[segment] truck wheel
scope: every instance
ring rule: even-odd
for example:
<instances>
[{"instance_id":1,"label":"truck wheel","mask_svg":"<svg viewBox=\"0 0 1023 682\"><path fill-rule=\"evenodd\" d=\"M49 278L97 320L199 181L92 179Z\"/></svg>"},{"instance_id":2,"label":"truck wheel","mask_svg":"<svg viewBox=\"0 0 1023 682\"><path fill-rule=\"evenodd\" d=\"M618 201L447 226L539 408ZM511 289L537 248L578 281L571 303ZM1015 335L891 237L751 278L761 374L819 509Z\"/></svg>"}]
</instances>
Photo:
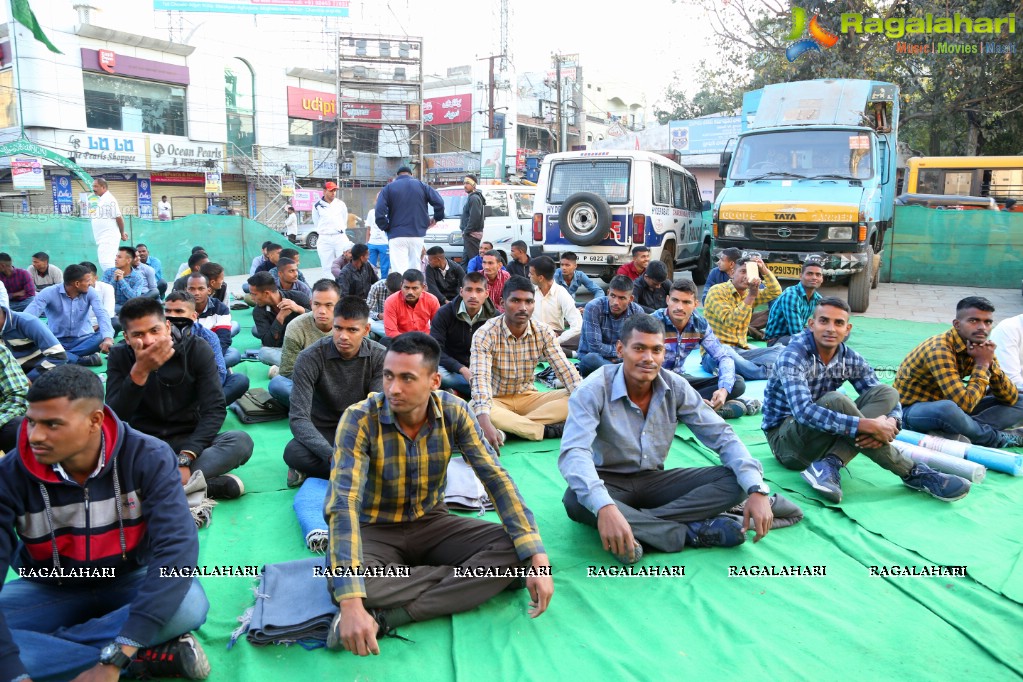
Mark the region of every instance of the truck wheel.
<instances>
[{"instance_id":1,"label":"truck wheel","mask_svg":"<svg viewBox=\"0 0 1023 682\"><path fill-rule=\"evenodd\" d=\"M311 249L315 249L318 241L318 233L312 232L307 236L306 241L305 248Z\"/></svg>"},{"instance_id":2,"label":"truck wheel","mask_svg":"<svg viewBox=\"0 0 1023 682\"><path fill-rule=\"evenodd\" d=\"M851 276L849 283L848 302L853 313L864 313L869 307L871 285L874 273L874 257L873 248L868 245L865 269Z\"/></svg>"},{"instance_id":3,"label":"truck wheel","mask_svg":"<svg viewBox=\"0 0 1023 682\"><path fill-rule=\"evenodd\" d=\"M665 265L667 272L667 281L670 282L674 280L675 265L674 260L675 246L674 242L668 241L663 245L660 257L660 261Z\"/></svg>"},{"instance_id":4,"label":"truck wheel","mask_svg":"<svg viewBox=\"0 0 1023 682\"><path fill-rule=\"evenodd\" d=\"M702 247L696 267L692 271L691 275L694 283L700 285L704 284L709 276L711 268L711 251L710 244L705 242Z\"/></svg>"},{"instance_id":5,"label":"truck wheel","mask_svg":"<svg viewBox=\"0 0 1023 682\"><path fill-rule=\"evenodd\" d=\"M559 226L562 233L567 240L579 246L590 246L598 244L606 239L611 228L612 216L610 207L604 199L596 194L588 192L576 192L564 201L558 215Z\"/></svg>"}]
</instances>

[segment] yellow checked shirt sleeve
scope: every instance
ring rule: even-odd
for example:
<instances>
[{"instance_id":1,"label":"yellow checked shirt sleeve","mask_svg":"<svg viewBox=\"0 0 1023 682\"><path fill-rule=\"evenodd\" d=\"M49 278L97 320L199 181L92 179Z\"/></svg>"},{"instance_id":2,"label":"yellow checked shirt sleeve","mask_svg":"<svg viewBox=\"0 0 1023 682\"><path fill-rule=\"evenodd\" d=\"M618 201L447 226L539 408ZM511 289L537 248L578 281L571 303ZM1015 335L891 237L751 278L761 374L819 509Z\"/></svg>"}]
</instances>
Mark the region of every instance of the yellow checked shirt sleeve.
<instances>
[{"instance_id":1,"label":"yellow checked shirt sleeve","mask_svg":"<svg viewBox=\"0 0 1023 682\"><path fill-rule=\"evenodd\" d=\"M745 337L753 309L742 299L736 304L732 295L736 289L728 282L712 287L708 294L704 309L705 315L719 341L728 345L745 347Z\"/></svg>"},{"instance_id":2,"label":"yellow checked shirt sleeve","mask_svg":"<svg viewBox=\"0 0 1023 682\"><path fill-rule=\"evenodd\" d=\"M932 399L937 400L945 399L951 400L967 413L972 412L988 390L990 375L990 369L973 368L970 373L970 381L964 384L963 377L958 370L956 355L945 343L933 345L923 358L925 370L930 373L940 392L940 396Z\"/></svg>"},{"instance_id":3,"label":"yellow checked shirt sleeve","mask_svg":"<svg viewBox=\"0 0 1023 682\"><path fill-rule=\"evenodd\" d=\"M473 335L470 356L471 394L474 413L478 415L490 413L493 404L492 383L492 371L494 359L494 349L497 335L500 329L499 323L481 329Z\"/></svg>"},{"instance_id":4,"label":"yellow checked shirt sleeve","mask_svg":"<svg viewBox=\"0 0 1023 682\"><path fill-rule=\"evenodd\" d=\"M993 395L1000 401L1007 404L1014 404L1018 398L1018 390L998 364L997 358L992 363L990 370L990 387Z\"/></svg>"},{"instance_id":5,"label":"yellow checked shirt sleeve","mask_svg":"<svg viewBox=\"0 0 1023 682\"><path fill-rule=\"evenodd\" d=\"M520 559L526 560L536 554L546 553L532 514L525 504L516 486L508 473L499 462L488 444L484 440L482 430L474 416L462 407L458 407L459 417L457 424L457 442L465 460L472 468L487 491Z\"/></svg>"},{"instance_id":6,"label":"yellow checked shirt sleeve","mask_svg":"<svg viewBox=\"0 0 1023 682\"><path fill-rule=\"evenodd\" d=\"M357 410L353 407L346 410L339 425L331 471L329 492L324 506L324 513L328 526L328 550L331 570L362 566L362 549L360 525L360 515L369 467L370 454L369 415L366 410ZM366 596L364 581L361 576L331 578L331 589L337 601Z\"/></svg>"},{"instance_id":7,"label":"yellow checked shirt sleeve","mask_svg":"<svg viewBox=\"0 0 1023 682\"><path fill-rule=\"evenodd\" d=\"M782 289L775 275L767 268L766 273L765 288L759 292L755 302L755 306L764 305L775 299L781 295Z\"/></svg>"},{"instance_id":8,"label":"yellow checked shirt sleeve","mask_svg":"<svg viewBox=\"0 0 1023 682\"><path fill-rule=\"evenodd\" d=\"M573 364L568 361L558 340L552 329L546 326L537 326L537 337L543 345L542 351L543 355L554 368L555 374L564 384L569 393L573 392L581 381L580 377Z\"/></svg>"}]
</instances>

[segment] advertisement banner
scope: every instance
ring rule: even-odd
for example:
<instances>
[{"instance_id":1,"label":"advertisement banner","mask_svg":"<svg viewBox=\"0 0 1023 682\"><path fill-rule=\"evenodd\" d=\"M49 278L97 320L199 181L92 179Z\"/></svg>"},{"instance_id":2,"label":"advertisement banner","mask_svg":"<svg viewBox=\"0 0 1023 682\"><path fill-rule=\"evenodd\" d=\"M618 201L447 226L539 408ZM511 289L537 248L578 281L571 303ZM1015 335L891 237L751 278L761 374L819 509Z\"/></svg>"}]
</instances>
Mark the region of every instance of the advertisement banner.
<instances>
[{"instance_id":1,"label":"advertisement banner","mask_svg":"<svg viewBox=\"0 0 1023 682\"><path fill-rule=\"evenodd\" d=\"M74 201L72 183L71 177L66 175L51 176L51 182L54 204L54 212L57 214L68 215L73 213L74 207Z\"/></svg>"},{"instance_id":2,"label":"advertisement banner","mask_svg":"<svg viewBox=\"0 0 1023 682\"><path fill-rule=\"evenodd\" d=\"M324 120L331 121L335 119L337 110L336 94L332 93L288 86L287 90L288 116L292 118L298 118L312 120Z\"/></svg>"},{"instance_id":3,"label":"advertisement banner","mask_svg":"<svg viewBox=\"0 0 1023 682\"><path fill-rule=\"evenodd\" d=\"M219 13L275 15L324 16L349 17L349 0L177 0L153 0L153 9L157 11L174 11L204 13Z\"/></svg>"},{"instance_id":4,"label":"advertisement banner","mask_svg":"<svg viewBox=\"0 0 1023 682\"><path fill-rule=\"evenodd\" d=\"M669 128L670 148L686 155L705 154L714 154L723 152L728 141L738 135L741 130L741 116L730 116L728 117L711 117L698 119L674 121L669 122Z\"/></svg>"},{"instance_id":5,"label":"advertisement banner","mask_svg":"<svg viewBox=\"0 0 1023 682\"><path fill-rule=\"evenodd\" d=\"M33 158L17 158L11 161L13 184L14 189L19 190L40 190L45 189L45 182L42 165L39 159Z\"/></svg>"},{"instance_id":6,"label":"advertisement banner","mask_svg":"<svg viewBox=\"0 0 1023 682\"><path fill-rule=\"evenodd\" d=\"M139 178L137 181L137 188L139 212L139 218L147 220L153 220L153 211L151 181L149 179Z\"/></svg>"},{"instance_id":7,"label":"advertisement banner","mask_svg":"<svg viewBox=\"0 0 1023 682\"><path fill-rule=\"evenodd\" d=\"M205 172L205 187L204 191L208 193L218 194L223 192L222 175L219 170L214 170Z\"/></svg>"},{"instance_id":8,"label":"advertisement banner","mask_svg":"<svg viewBox=\"0 0 1023 682\"><path fill-rule=\"evenodd\" d=\"M455 123L463 123L471 121L472 113L472 94L461 94L450 96L428 98L423 100L423 120L425 125L441 125Z\"/></svg>"},{"instance_id":9,"label":"advertisement banner","mask_svg":"<svg viewBox=\"0 0 1023 682\"><path fill-rule=\"evenodd\" d=\"M500 138L496 139L485 139L481 141L481 167L480 178L484 180L490 180L503 181L505 173L505 139Z\"/></svg>"},{"instance_id":10,"label":"advertisement banner","mask_svg":"<svg viewBox=\"0 0 1023 682\"><path fill-rule=\"evenodd\" d=\"M291 204L296 211L311 211L314 205L323 195L323 190L313 189L296 189L292 199Z\"/></svg>"},{"instance_id":11,"label":"advertisement banner","mask_svg":"<svg viewBox=\"0 0 1023 682\"><path fill-rule=\"evenodd\" d=\"M170 171L166 171L161 173L152 173L150 179L152 183L184 185L201 185L205 184L205 175L198 173L194 173Z\"/></svg>"},{"instance_id":12,"label":"advertisement banner","mask_svg":"<svg viewBox=\"0 0 1023 682\"><path fill-rule=\"evenodd\" d=\"M294 196L296 179L294 175L283 177L282 180L282 184L281 195L285 197L290 197Z\"/></svg>"}]
</instances>

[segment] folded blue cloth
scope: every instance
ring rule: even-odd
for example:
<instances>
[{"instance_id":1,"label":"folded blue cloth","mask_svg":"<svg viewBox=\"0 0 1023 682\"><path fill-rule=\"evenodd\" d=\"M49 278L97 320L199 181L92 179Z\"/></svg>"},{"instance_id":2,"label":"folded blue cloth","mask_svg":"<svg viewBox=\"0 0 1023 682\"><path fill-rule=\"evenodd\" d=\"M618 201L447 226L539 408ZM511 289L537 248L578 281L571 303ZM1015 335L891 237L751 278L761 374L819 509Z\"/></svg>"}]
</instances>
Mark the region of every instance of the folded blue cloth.
<instances>
[{"instance_id":1,"label":"folded blue cloth","mask_svg":"<svg viewBox=\"0 0 1023 682\"><path fill-rule=\"evenodd\" d=\"M324 502L329 490L329 481L317 478L308 478L302 484L295 496L293 503L293 508L301 527L306 544L310 550L325 555L328 543L328 535L327 524L324 517Z\"/></svg>"},{"instance_id":2,"label":"folded blue cloth","mask_svg":"<svg viewBox=\"0 0 1023 682\"><path fill-rule=\"evenodd\" d=\"M326 577L314 575L314 569L325 565L323 556L264 566L256 592L256 603L239 618L241 625L232 635L228 648L232 646L240 635L248 630L246 637L251 644L258 646L297 643L308 649L322 647L326 640L331 622L339 608L331 600Z\"/></svg>"}]
</instances>

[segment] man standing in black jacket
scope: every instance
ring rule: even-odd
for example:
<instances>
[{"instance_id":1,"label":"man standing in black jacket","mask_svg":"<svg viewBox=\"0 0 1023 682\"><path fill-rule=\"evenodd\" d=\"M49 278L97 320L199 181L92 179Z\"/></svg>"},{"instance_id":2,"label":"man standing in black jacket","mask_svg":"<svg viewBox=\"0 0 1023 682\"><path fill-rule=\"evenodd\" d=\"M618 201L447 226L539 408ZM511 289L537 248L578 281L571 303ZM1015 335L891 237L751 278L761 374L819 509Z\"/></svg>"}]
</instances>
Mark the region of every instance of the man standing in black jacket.
<instances>
[{"instance_id":1,"label":"man standing in black jacket","mask_svg":"<svg viewBox=\"0 0 1023 682\"><path fill-rule=\"evenodd\" d=\"M263 363L272 366L280 366L285 329L296 318L312 309L309 297L296 290L286 291L279 289L272 276L267 272L260 272L249 277L248 282L251 296L256 305L252 312L254 325L252 333L261 343L259 358Z\"/></svg>"},{"instance_id":2,"label":"man standing in black jacket","mask_svg":"<svg viewBox=\"0 0 1023 682\"><path fill-rule=\"evenodd\" d=\"M440 345L441 351L439 372L442 378L441 387L454 390L463 396L471 396L469 364L472 336L485 322L499 314L489 297L485 275L479 272L464 274L460 294L439 309L431 322L430 334Z\"/></svg>"},{"instance_id":3,"label":"man standing in black jacket","mask_svg":"<svg viewBox=\"0 0 1023 682\"><path fill-rule=\"evenodd\" d=\"M464 190L469 195L463 209L460 221L460 227L463 237L463 263L467 264L479 254L484 225L484 214L485 200L482 194L477 188L478 181L475 175L466 175L464 179Z\"/></svg>"},{"instance_id":4,"label":"man standing in black jacket","mask_svg":"<svg viewBox=\"0 0 1023 682\"><path fill-rule=\"evenodd\" d=\"M427 290L438 298L439 303L443 305L458 296L459 290L465 273L464 269L446 256L442 246L434 246L427 250L428 265L426 273Z\"/></svg>"},{"instance_id":5,"label":"man standing in black jacket","mask_svg":"<svg viewBox=\"0 0 1023 682\"><path fill-rule=\"evenodd\" d=\"M120 317L127 343L113 347L108 360L107 403L119 417L135 428L168 443L175 452L182 483L187 482L192 472L202 471L206 480L208 496L215 499L233 499L245 493L241 479L229 472L248 461L253 451L253 441L247 433L236 431L218 433L226 416L226 407L213 352L204 340L188 335L175 343L161 303L153 299L138 297L125 302Z\"/></svg>"}]
</instances>

